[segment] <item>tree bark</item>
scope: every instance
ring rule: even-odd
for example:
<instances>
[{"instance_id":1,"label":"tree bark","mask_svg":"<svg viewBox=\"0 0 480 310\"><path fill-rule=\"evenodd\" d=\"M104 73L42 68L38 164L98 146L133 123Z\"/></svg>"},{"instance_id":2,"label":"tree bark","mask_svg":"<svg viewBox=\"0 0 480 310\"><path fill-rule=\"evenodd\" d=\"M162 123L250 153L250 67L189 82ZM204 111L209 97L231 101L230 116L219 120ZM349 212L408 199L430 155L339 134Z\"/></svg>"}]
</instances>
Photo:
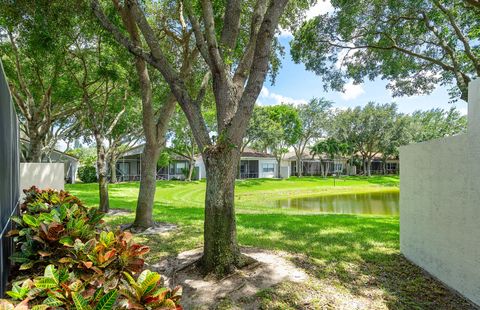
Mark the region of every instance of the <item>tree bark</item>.
<instances>
[{"instance_id":1,"label":"tree bark","mask_svg":"<svg viewBox=\"0 0 480 310\"><path fill-rule=\"evenodd\" d=\"M27 162L29 162L38 163L42 161L42 147L41 140L39 137L31 135L30 137L27 154L26 158Z\"/></svg>"},{"instance_id":2,"label":"tree bark","mask_svg":"<svg viewBox=\"0 0 480 310\"><path fill-rule=\"evenodd\" d=\"M146 144L142 154L140 187L136 211L135 220L133 226L144 229L148 228L154 225L153 216L153 207L156 188L156 173L157 163L160 153L160 149L154 145L150 144Z\"/></svg>"},{"instance_id":3,"label":"tree bark","mask_svg":"<svg viewBox=\"0 0 480 310\"><path fill-rule=\"evenodd\" d=\"M367 174L370 178L371 174L371 164L372 160L371 158L367 158Z\"/></svg>"},{"instance_id":4,"label":"tree bark","mask_svg":"<svg viewBox=\"0 0 480 310\"><path fill-rule=\"evenodd\" d=\"M102 138L97 136L96 138L97 158L97 170L99 187L100 205L99 207L101 212L109 212L109 204L108 185L107 174L106 153L104 144Z\"/></svg>"},{"instance_id":5,"label":"tree bark","mask_svg":"<svg viewBox=\"0 0 480 310\"><path fill-rule=\"evenodd\" d=\"M192 179L193 173L195 166L195 161L192 159L190 159L189 162L189 169L187 179L187 181L191 181Z\"/></svg>"},{"instance_id":6,"label":"tree bark","mask_svg":"<svg viewBox=\"0 0 480 310\"><path fill-rule=\"evenodd\" d=\"M204 229L204 252L201 260L200 265L205 272L213 272L217 274L227 274L232 272L235 268L242 265L242 258L237 244L235 212L234 205L234 199L235 179L240 157L240 152L236 149L230 149L226 148L222 149L215 148L203 153L203 157L205 162L207 176L206 181L205 216Z\"/></svg>"},{"instance_id":7,"label":"tree bark","mask_svg":"<svg viewBox=\"0 0 480 310\"><path fill-rule=\"evenodd\" d=\"M110 169L110 182L113 183L117 183L116 165L116 159L112 156L109 163Z\"/></svg>"},{"instance_id":8,"label":"tree bark","mask_svg":"<svg viewBox=\"0 0 480 310\"><path fill-rule=\"evenodd\" d=\"M301 155L299 156L297 156L296 167L297 171L297 175L298 177L302 177L303 173L302 168L303 168L302 165L302 160Z\"/></svg>"}]
</instances>

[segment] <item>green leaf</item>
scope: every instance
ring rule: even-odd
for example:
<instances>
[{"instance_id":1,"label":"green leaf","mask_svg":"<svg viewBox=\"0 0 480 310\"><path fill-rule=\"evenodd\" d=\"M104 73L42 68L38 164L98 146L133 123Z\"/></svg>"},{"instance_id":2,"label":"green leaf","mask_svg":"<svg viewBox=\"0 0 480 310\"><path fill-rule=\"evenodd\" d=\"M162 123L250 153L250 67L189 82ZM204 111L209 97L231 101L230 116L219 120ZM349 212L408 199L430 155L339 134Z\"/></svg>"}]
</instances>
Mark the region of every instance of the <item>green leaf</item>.
<instances>
[{"instance_id":1,"label":"green leaf","mask_svg":"<svg viewBox=\"0 0 480 310\"><path fill-rule=\"evenodd\" d=\"M37 218L33 216L28 214L24 214L23 217L23 221L28 225L35 228L39 227L40 223L37 219Z\"/></svg>"},{"instance_id":2,"label":"green leaf","mask_svg":"<svg viewBox=\"0 0 480 310\"><path fill-rule=\"evenodd\" d=\"M59 243L65 246L72 247L74 246L74 241L72 237L68 236L65 236L59 239Z\"/></svg>"},{"instance_id":3,"label":"green leaf","mask_svg":"<svg viewBox=\"0 0 480 310\"><path fill-rule=\"evenodd\" d=\"M150 272L141 284L142 290L142 296L145 296L156 288L157 284L160 279L160 275L158 273L154 272Z\"/></svg>"},{"instance_id":4,"label":"green leaf","mask_svg":"<svg viewBox=\"0 0 480 310\"><path fill-rule=\"evenodd\" d=\"M45 304L41 304L43 305L37 305L32 307L31 310L46 310L50 308L50 306Z\"/></svg>"},{"instance_id":5,"label":"green leaf","mask_svg":"<svg viewBox=\"0 0 480 310\"><path fill-rule=\"evenodd\" d=\"M31 262L23 263L24 264L20 265L19 270L27 270L32 268L34 264L34 262L33 261L29 261Z\"/></svg>"},{"instance_id":6,"label":"green leaf","mask_svg":"<svg viewBox=\"0 0 480 310\"><path fill-rule=\"evenodd\" d=\"M37 277L39 278L34 279L34 283L36 287L44 289L47 289L57 287L57 284L55 280L51 278L41 277Z\"/></svg>"},{"instance_id":7,"label":"green leaf","mask_svg":"<svg viewBox=\"0 0 480 310\"><path fill-rule=\"evenodd\" d=\"M113 306L118 296L118 292L117 290L113 290L103 296L100 300L95 308L95 310L109 310L113 309Z\"/></svg>"},{"instance_id":8,"label":"green leaf","mask_svg":"<svg viewBox=\"0 0 480 310\"><path fill-rule=\"evenodd\" d=\"M91 308L88 304L88 303L85 299L81 294L76 292L72 292L72 298L74 302L75 306L77 310L91 310Z\"/></svg>"},{"instance_id":9,"label":"green leaf","mask_svg":"<svg viewBox=\"0 0 480 310\"><path fill-rule=\"evenodd\" d=\"M25 223L23 222L22 218L21 218L17 216L13 216L12 215L11 220L15 222L21 226L24 226Z\"/></svg>"},{"instance_id":10,"label":"green leaf","mask_svg":"<svg viewBox=\"0 0 480 310\"><path fill-rule=\"evenodd\" d=\"M52 296L48 296L43 302L43 304L49 306L53 307L57 307L63 305L64 303L64 302L60 300L55 297Z\"/></svg>"},{"instance_id":11,"label":"green leaf","mask_svg":"<svg viewBox=\"0 0 480 310\"><path fill-rule=\"evenodd\" d=\"M45 268L44 275L44 277L53 279L58 285L59 283L59 274L57 270L56 270L54 265L52 263Z\"/></svg>"},{"instance_id":12,"label":"green leaf","mask_svg":"<svg viewBox=\"0 0 480 310\"><path fill-rule=\"evenodd\" d=\"M20 300L24 299L21 297L23 297L20 293L12 291L8 291L5 293L14 299L16 300Z\"/></svg>"}]
</instances>

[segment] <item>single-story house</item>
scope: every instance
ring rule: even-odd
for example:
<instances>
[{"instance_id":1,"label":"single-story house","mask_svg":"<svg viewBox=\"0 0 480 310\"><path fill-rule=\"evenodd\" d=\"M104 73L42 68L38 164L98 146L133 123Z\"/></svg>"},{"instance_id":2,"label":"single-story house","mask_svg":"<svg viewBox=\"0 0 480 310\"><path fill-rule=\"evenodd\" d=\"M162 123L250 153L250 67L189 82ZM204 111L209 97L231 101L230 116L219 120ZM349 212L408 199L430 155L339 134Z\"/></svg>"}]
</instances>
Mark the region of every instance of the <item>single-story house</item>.
<instances>
[{"instance_id":1,"label":"single-story house","mask_svg":"<svg viewBox=\"0 0 480 310\"><path fill-rule=\"evenodd\" d=\"M242 152L237 179L262 178L274 178L278 176L278 171L280 168L280 178L286 178L297 175L297 158L294 152L290 152L285 155L279 167L276 158L271 154L247 148ZM362 165L355 166L349 166L349 158L339 157L333 160L322 154L321 161L317 155L314 159L307 149L302 156L303 176L322 176L322 165L327 175L352 175L364 173ZM117 162L117 179L120 181L131 181L140 180L140 173L143 149L144 145L139 145L129 150L120 157ZM167 167L157 167L157 180L185 179L189 166L189 159L175 154ZM372 161L371 174L396 174L399 170L399 162L398 158L387 159L385 165L386 171L383 170L383 160L380 153ZM206 170L201 154L195 158L195 171L193 175L195 179L206 179Z\"/></svg>"},{"instance_id":2,"label":"single-story house","mask_svg":"<svg viewBox=\"0 0 480 310\"><path fill-rule=\"evenodd\" d=\"M255 151L250 149L246 149L241 156L238 175L238 179L257 178L273 178L277 176L277 163L274 156L266 153ZM126 152L118 159L116 164L117 170L117 181L133 181L140 180L142 156L144 145L139 145ZM167 167L157 167L157 180L185 179L189 166L189 159L181 156L173 155L169 164ZM201 154L195 158L195 171L193 175L195 179L202 179L206 178L206 170Z\"/></svg>"},{"instance_id":3,"label":"single-story house","mask_svg":"<svg viewBox=\"0 0 480 310\"><path fill-rule=\"evenodd\" d=\"M64 174L66 183L75 183L77 172L79 165L79 160L77 157L73 156L61 151L55 149L51 151L48 157L43 155L41 162L48 163L64 163ZM26 159L26 155L28 144L30 143L28 139L20 138L20 148L21 146L20 162L26 162L25 157Z\"/></svg>"}]
</instances>

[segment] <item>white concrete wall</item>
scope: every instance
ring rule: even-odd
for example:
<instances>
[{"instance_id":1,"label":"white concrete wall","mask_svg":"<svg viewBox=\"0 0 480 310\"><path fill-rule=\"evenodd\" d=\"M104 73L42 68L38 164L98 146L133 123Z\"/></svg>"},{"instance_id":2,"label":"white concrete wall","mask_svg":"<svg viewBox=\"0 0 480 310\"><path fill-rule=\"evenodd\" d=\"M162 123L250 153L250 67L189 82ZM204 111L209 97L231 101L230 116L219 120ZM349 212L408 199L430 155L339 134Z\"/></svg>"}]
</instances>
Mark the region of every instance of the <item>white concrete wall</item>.
<instances>
[{"instance_id":1,"label":"white concrete wall","mask_svg":"<svg viewBox=\"0 0 480 310\"><path fill-rule=\"evenodd\" d=\"M64 177L64 163L20 163L20 190L23 195L23 189L27 189L32 186L36 186L40 189L45 189L50 188L52 189L63 190L65 182Z\"/></svg>"},{"instance_id":2,"label":"white concrete wall","mask_svg":"<svg viewBox=\"0 0 480 310\"><path fill-rule=\"evenodd\" d=\"M400 149L400 173L401 177L400 194L400 250L407 258L427 271L450 287L480 306L480 79L470 83L469 96L469 126L467 134L406 146Z\"/></svg>"}]
</instances>

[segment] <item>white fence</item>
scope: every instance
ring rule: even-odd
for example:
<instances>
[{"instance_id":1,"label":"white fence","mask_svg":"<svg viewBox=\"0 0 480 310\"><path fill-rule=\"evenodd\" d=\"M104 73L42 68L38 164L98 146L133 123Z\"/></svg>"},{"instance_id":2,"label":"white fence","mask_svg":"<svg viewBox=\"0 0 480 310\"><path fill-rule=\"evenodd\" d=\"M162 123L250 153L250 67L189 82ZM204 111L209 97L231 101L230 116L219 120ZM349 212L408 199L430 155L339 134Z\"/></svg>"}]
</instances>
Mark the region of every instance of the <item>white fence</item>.
<instances>
[{"instance_id":1,"label":"white fence","mask_svg":"<svg viewBox=\"0 0 480 310\"><path fill-rule=\"evenodd\" d=\"M401 177L400 194L400 235L401 251L407 258L427 271L450 287L480 306L480 79L470 83L469 92L468 133L460 135L402 147L400 151L400 173Z\"/></svg>"}]
</instances>

